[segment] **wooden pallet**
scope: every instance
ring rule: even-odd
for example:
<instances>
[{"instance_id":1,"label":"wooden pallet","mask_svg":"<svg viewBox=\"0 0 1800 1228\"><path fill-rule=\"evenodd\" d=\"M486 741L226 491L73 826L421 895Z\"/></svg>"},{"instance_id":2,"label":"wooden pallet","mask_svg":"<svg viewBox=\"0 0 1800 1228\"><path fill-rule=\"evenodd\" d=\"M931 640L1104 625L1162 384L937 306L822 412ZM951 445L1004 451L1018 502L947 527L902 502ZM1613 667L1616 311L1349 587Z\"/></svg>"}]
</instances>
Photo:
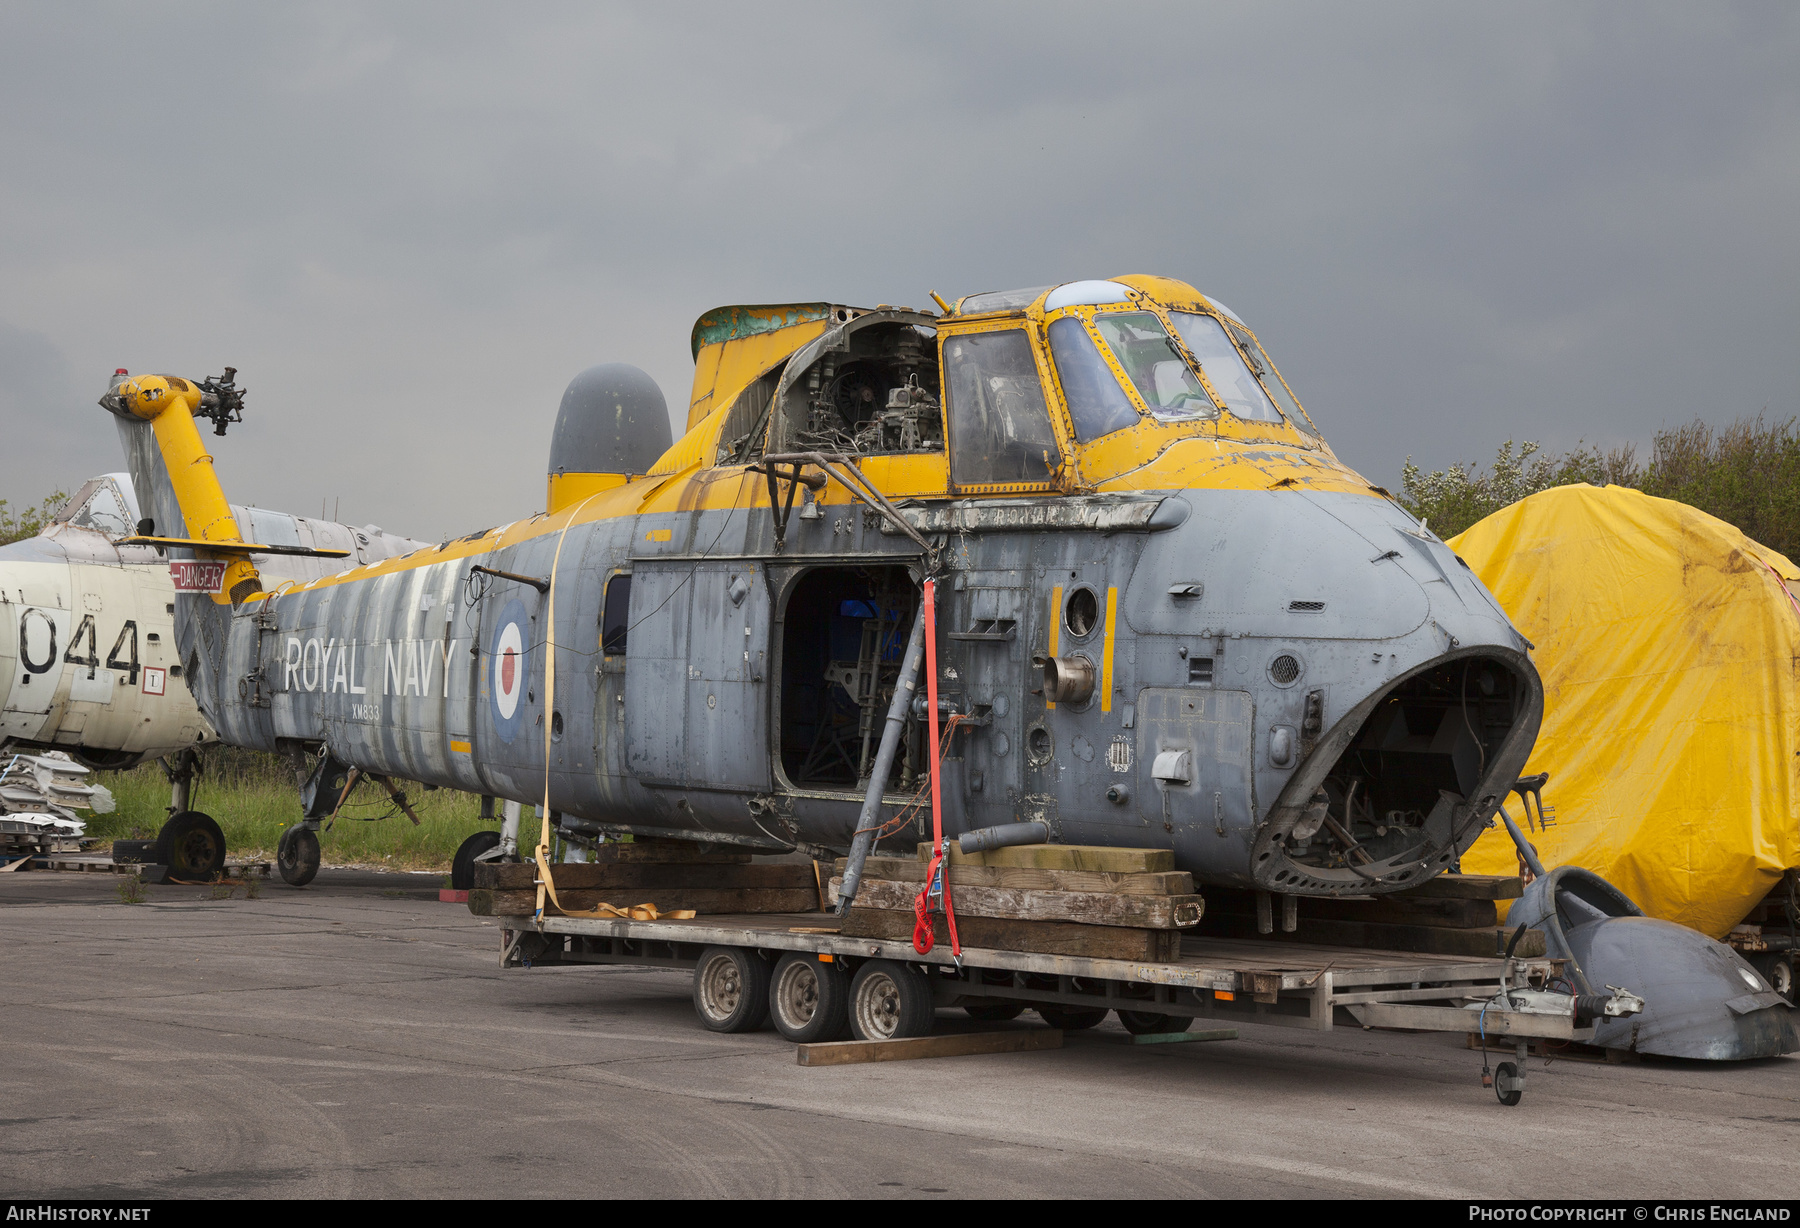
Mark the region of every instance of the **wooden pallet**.
<instances>
[{"instance_id":1,"label":"wooden pallet","mask_svg":"<svg viewBox=\"0 0 1800 1228\"><path fill-rule=\"evenodd\" d=\"M30 866L23 867L26 871L49 870L62 872L111 874L144 877L146 871L154 871L154 877L160 879L168 867L149 863L115 863L109 855L81 854L53 854L32 857ZM264 861L228 861L222 872L224 878L242 878L247 876L268 877L273 869L272 863Z\"/></svg>"},{"instance_id":2,"label":"wooden pallet","mask_svg":"<svg viewBox=\"0 0 1800 1228\"><path fill-rule=\"evenodd\" d=\"M1207 934L1350 947L1375 948L1464 957L1490 957L1504 954L1514 929L1498 924L1496 900L1518 898L1523 886L1516 876L1442 875L1408 891L1371 897L1327 898L1300 897L1294 901L1296 929L1284 933L1280 923L1281 902L1272 902L1273 933L1260 931L1256 892L1223 888L1208 890L1208 912L1200 927ZM1514 950L1515 955L1534 959L1545 954L1543 933L1527 930Z\"/></svg>"}]
</instances>

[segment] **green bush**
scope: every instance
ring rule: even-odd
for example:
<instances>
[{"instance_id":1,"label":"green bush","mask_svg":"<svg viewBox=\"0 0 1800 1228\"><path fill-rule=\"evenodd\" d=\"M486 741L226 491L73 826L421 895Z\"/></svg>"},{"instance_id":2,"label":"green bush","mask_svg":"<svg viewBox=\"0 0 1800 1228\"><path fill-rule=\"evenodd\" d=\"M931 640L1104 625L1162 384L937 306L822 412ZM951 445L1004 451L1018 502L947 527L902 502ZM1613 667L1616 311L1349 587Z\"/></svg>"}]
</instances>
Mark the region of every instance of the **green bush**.
<instances>
[{"instance_id":1,"label":"green bush","mask_svg":"<svg viewBox=\"0 0 1800 1228\"><path fill-rule=\"evenodd\" d=\"M50 522L51 518L68 502L69 496L65 492L57 491L46 497L37 506L28 506L15 514L8 500L0 499L0 546L39 535Z\"/></svg>"},{"instance_id":2,"label":"green bush","mask_svg":"<svg viewBox=\"0 0 1800 1228\"><path fill-rule=\"evenodd\" d=\"M1800 546L1800 434L1794 418L1770 424L1761 415L1716 428L1702 421L1656 432L1649 464L1640 467L1632 444L1609 452L1582 444L1566 454L1543 453L1537 443L1506 441L1485 473L1470 463L1425 473L1408 456L1403 471L1400 503L1441 537L1450 538L1501 508L1550 487L1584 482L1599 486L1612 484L1683 502L1734 525L1754 540L1792 557Z\"/></svg>"}]
</instances>

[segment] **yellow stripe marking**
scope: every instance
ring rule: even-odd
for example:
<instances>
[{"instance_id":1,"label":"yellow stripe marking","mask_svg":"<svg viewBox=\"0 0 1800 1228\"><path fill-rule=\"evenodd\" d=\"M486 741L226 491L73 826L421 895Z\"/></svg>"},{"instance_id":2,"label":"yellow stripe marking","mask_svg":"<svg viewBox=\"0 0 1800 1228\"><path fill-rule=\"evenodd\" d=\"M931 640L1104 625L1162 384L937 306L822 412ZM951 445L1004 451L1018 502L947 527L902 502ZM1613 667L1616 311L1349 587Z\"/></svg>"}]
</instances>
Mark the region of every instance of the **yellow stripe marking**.
<instances>
[{"instance_id":1,"label":"yellow stripe marking","mask_svg":"<svg viewBox=\"0 0 1800 1228\"><path fill-rule=\"evenodd\" d=\"M1048 635L1048 655L1055 658L1058 650L1062 603L1063 586L1057 586L1053 588L1050 607L1050 621ZM1046 701L1046 710L1054 710L1056 706L1054 702Z\"/></svg>"},{"instance_id":2,"label":"yellow stripe marking","mask_svg":"<svg viewBox=\"0 0 1800 1228\"><path fill-rule=\"evenodd\" d=\"M1101 709L1103 713L1110 712L1113 689L1114 632L1117 600L1117 587L1109 587L1107 592L1103 652Z\"/></svg>"},{"instance_id":3,"label":"yellow stripe marking","mask_svg":"<svg viewBox=\"0 0 1800 1228\"><path fill-rule=\"evenodd\" d=\"M450 747L453 752L466 754L471 752L472 748L470 742L453 740L450 743Z\"/></svg>"}]
</instances>

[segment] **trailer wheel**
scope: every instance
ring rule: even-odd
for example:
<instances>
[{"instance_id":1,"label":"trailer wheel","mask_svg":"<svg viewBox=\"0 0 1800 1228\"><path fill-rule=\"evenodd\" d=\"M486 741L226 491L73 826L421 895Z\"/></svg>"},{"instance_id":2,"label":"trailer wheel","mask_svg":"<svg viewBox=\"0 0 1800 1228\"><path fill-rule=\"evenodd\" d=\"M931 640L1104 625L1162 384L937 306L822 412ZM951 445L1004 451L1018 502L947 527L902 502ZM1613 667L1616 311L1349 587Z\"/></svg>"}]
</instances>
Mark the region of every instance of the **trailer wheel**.
<instances>
[{"instance_id":1,"label":"trailer wheel","mask_svg":"<svg viewBox=\"0 0 1800 1228\"><path fill-rule=\"evenodd\" d=\"M835 961L823 962L814 954L789 951L776 964L771 978L770 999L770 1017L777 1031L788 1040L798 1044L838 1040L848 1028L849 979Z\"/></svg>"},{"instance_id":2,"label":"trailer wheel","mask_svg":"<svg viewBox=\"0 0 1800 1228\"><path fill-rule=\"evenodd\" d=\"M222 872L226 862L226 842L222 831L211 817L196 811L184 811L172 817L162 828L157 839L157 855L160 862L168 867L169 877L191 882L208 882Z\"/></svg>"},{"instance_id":3,"label":"trailer wheel","mask_svg":"<svg viewBox=\"0 0 1800 1228\"><path fill-rule=\"evenodd\" d=\"M296 824L285 829L279 840L277 854L277 868L283 880L294 887L305 886L313 880L320 866L320 847L316 832L303 824Z\"/></svg>"},{"instance_id":4,"label":"trailer wheel","mask_svg":"<svg viewBox=\"0 0 1800 1228\"><path fill-rule=\"evenodd\" d=\"M963 1009L972 1019L983 1022L1004 1022L1017 1018L1026 1008L1026 1004L1019 1002L997 1001L990 1000L977 1003L964 1004Z\"/></svg>"},{"instance_id":5,"label":"trailer wheel","mask_svg":"<svg viewBox=\"0 0 1800 1228\"><path fill-rule=\"evenodd\" d=\"M1108 1010L1104 1008L1090 1009L1041 1004L1034 1007L1045 1023L1052 1027L1067 1031L1089 1029L1095 1027L1107 1017Z\"/></svg>"},{"instance_id":6,"label":"trailer wheel","mask_svg":"<svg viewBox=\"0 0 1800 1228\"><path fill-rule=\"evenodd\" d=\"M934 1016L931 987L922 973L901 964L886 960L872 960L862 965L852 981L850 995L850 1025L852 1033L858 1040L882 1040L920 1037L930 1033Z\"/></svg>"},{"instance_id":7,"label":"trailer wheel","mask_svg":"<svg viewBox=\"0 0 1800 1228\"><path fill-rule=\"evenodd\" d=\"M1141 1011L1119 1009L1115 1012L1120 1023L1132 1035L1177 1034L1189 1031L1193 1021L1191 1017L1177 1016Z\"/></svg>"},{"instance_id":8,"label":"trailer wheel","mask_svg":"<svg viewBox=\"0 0 1800 1228\"><path fill-rule=\"evenodd\" d=\"M1501 1104L1512 1108L1521 1102L1523 1091L1523 1080L1514 1062L1502 1061L1496 1065L1494 1072L1494 1086L1497 1097Z\"/></svg>"},{"instance_id":9,"label":"trailer wheel","mask_svg":"<svg viewBox=\"0 0 1800 1228\"><path fill-rule=\"evenodd\" d=\"M476 858L499 845L501 838L499 832L483 830L475 833L460 844L453 858L451 873L451 889L456 890L472 890Z\"/></svg>"},{"instance_id":10,"label":"trailer wheel","mask_svg":"<svg viewBox=\"0 0 1800 1228\"><path fill-rule=\"evenodd\" d=\"M745 948L713 946L703 950L695 969L693 1000L697 1015L708 1030L724 1033L738 1033L758 1030L766 1024L769 1014L770 970L768 963L754 952Z\"/></svg>"}]
</instances>

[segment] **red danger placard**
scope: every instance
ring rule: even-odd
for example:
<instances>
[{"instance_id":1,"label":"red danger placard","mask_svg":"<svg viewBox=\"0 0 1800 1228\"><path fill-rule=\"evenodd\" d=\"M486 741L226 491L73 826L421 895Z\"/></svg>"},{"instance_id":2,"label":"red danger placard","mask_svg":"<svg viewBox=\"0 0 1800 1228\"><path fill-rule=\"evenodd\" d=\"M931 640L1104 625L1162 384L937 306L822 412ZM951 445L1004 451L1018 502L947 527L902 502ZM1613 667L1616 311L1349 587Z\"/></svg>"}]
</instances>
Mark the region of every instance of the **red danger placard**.
<instances>
[{"instance_id":1,"label":"red danger placard","mask_svg":"<svg viewBox=\"0 0 1800 1228\"><path fill-rule=\"evenodd\" d=\"M227 566L227 562L211 560L173 560L168 564L175 592L216 594L221 591Z\"/></svg>"}]
</instances>

